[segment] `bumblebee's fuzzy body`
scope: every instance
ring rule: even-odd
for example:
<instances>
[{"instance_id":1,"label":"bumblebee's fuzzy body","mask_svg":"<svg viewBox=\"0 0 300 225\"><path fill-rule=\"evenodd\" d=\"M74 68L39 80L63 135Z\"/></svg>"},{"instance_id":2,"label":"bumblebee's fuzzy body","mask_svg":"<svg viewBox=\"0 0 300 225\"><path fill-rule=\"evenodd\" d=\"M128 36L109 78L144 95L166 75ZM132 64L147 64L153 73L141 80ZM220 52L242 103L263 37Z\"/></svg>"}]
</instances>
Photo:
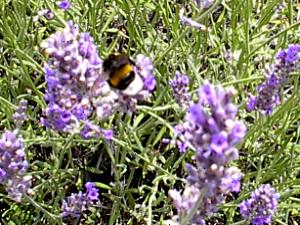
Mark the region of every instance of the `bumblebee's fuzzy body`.
<instances>
[{"instance_id":1,"label":"bumblebee's fuzzy body","mask_svg":"<svg viewBox=\"0 0 300 225\"><path fill-rule=\"evenodd\" d=\"M111 87L121 90L124 93L128 95L134 95L138 93L142 88L143 87L143 83L140 77L133 71L133 66L136 64L126 55L118 53L115 53L110 55L104 60L103 64L103 68L104 72L108 74L108 82Z\"/></svg>"},{"instance_id":2,"label":"bumblebee's fuzzy body","mask_svg":"<svg viewBox=\"0 0 300 225\"><path fill-rule=\"evenodd\" d=\"M104 72L107 72L109 76L109 80L108 81L110 85L114 88L122 90L125 90L134 79L135 78L135 74L132 67L134 64L129 58L128 56L121 54L111 54L103 63Z\"/></svg>"}]
</instances>

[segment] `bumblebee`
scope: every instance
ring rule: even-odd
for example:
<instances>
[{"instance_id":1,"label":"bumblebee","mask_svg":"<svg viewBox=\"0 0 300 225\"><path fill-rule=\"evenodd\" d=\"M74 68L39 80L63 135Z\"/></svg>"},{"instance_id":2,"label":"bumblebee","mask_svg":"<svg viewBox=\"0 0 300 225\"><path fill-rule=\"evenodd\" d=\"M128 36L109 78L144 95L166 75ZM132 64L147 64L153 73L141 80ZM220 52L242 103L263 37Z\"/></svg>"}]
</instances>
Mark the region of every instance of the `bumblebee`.
<instances>
[{"instance_id":1,"label":"bumblebee","mask_svg":"<svg viewBox=\"0 0 300 225\"><path fill-rule=\"evenodd\" d=\"M142 90L143 86L143 81L141 77L137 74L134 72L133 68L136 64L126 55L118 53L113 53L106 58L103 63L103 71L108 74L108 82L111 87L119 90L123 93L130 96L135 95L140 91Z\"/></svg>"}]
</instances>

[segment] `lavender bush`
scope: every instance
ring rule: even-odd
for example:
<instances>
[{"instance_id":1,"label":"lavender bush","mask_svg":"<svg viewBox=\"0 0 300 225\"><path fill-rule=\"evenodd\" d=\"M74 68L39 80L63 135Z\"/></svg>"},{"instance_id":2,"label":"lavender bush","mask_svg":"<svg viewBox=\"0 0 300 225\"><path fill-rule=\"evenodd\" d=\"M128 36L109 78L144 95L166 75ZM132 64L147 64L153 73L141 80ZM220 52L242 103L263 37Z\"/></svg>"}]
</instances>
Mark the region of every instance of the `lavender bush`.
<instances>
[{"instance_id":1,"label":"lavender bush","mask_svg":"<svg viewBox=\"0 0 300 225\"><path fill-rule=\"evenodd\" d=\"M133 97L111 89L107 81L108 77L102 70L102 60L99 56L97 49L92 37L87 33L80 33L78 27L69 21L64 30L51 35L48 39L41 44L45 51L50 56L50 60L44 66L47 83L47 90L45 96L48 106L41 121L43 125L58 131L74 133L80 132L80 122L84 120L87 124L91 124L89 118L95 114L99 120L103 120L110 116L116 111L133 112L136 110L136 105L138 100L145 100L150 97L150 91L154 90L156 83L153 74L153 67L152 62L148 57L141 55L137 56L135 68L135 72L143 77L144 85L143 89ZM103 133L100 128L96 128L94 124L93 126L96 133L95 137ZM86 134L87 125L86 124L82 133L83 138L92 136Z\"/></svg>"}]
</instances>

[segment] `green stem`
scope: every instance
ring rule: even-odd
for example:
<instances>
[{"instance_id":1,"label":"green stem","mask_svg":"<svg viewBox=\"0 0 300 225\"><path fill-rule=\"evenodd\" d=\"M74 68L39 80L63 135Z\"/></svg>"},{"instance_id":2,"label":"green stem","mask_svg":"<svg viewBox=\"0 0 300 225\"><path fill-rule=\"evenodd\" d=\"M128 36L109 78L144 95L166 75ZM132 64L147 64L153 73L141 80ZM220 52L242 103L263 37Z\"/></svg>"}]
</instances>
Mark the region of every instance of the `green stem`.
<instances>
[{"instance_id":1,"label":"green stem","mask_svg":"<svg viewBox=\"0 0 300 225\"><path fill-rule=\"evenodd\" d=\"M245 60L247 60L256 52L262 47L267 45L270 42L276 38L280 36L284 33L291 29L296 27L300 25L300 22L298 22L296 23L280 32L279 32L270 38L265 41L257 47L250 52L249 55L247 55Z\"/></svg>"},{"instance_id":2,"label":"green stem","mask_svg":"<svg viewBox=\"0 0 300 225\"><path fill-rule=\"evenodd\" d=\"M201 205L201 204L203 201L204 197L207 193L208 189L206 186L205 188L201 189L200 194L194 206L189 212L186 217L185 216L180 224L182 225L186 225L191 224L190 222L194 216L197 212L197 211Z\"/></svg>"},{"instance_id":3,"label":"green stem","mask_svg":"<svg viewBox=\"0 0 300 225\"><path fill-rule=\"evenodd\" d=\"M189 27L185 27L181 33L175 41L171 43L171 45L157 58L154 62L155 65L160 62L162 61L162 60L165 56L167 54L186 36L188 28L189 29L190 29ZM197 18L196 17L196 21L198 21L202 19L210 13L220 4L221 0L217 1L216 2L210 8Z\"/></svg>"},{"instance_id":4,"label":"green stem","mask_svg":"<svg viewBox=\"0 0 300 225\"><path fill-rule=\"evenodd\" d=\"M231 224L234 225L241 225L250 224L245 220L244 220Z\"/></svg>"},{"instance_id":5,"label":"green stem","mask_svg":"<svg viewBox=\"0 0 300 225\"><path fill-rule=\"evenodd\" d=\"M52 221L54 222L54 221L59 224L62 224L60 218L62 217L53 214L48 211L45 209L31 198L28 195L24 194L23 195L27 202L28 202L35 207L38 211L42 211L45 215L47 217Z\"/></svg>"}]
</instances>

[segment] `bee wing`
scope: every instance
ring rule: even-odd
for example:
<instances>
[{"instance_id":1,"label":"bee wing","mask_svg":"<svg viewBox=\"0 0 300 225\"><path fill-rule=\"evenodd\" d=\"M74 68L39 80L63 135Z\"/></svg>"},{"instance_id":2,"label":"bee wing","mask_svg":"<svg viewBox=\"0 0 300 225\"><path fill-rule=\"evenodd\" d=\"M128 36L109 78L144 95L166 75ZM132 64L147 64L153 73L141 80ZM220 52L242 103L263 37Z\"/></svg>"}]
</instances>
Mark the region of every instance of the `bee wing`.
<instances>
[{"instance_id":1,"label":"bee wing","mask_svg":"<svg viewBox=\"0 0 300 225\"><path fill-rule=\"evenodd\" d=\"M144 84L142 78L137 74L136 74L134 79L125 90L122 91L122 93L129 96L133 96L139 93L143 88Z\"/></svg>"}]
</instances>

